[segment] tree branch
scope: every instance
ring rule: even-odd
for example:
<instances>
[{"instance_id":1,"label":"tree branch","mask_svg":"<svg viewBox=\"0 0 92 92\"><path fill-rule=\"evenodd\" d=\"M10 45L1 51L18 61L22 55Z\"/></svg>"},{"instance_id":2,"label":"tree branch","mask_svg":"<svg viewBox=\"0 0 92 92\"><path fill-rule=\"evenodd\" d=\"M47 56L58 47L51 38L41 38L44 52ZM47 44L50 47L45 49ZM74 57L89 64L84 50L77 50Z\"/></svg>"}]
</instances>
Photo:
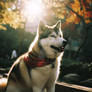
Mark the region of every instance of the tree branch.
<instances>
[{"instance_id":1,"label":"tree branch","mask_svg":"<svg viewBox=\"0 0 92 92\"><path fill-rule=\"evenodd\" d=\"M81 16L71 8L67 5L65 6L72 11L74 13L84 22L84 18Z\"/></svg>"}]
</instances>

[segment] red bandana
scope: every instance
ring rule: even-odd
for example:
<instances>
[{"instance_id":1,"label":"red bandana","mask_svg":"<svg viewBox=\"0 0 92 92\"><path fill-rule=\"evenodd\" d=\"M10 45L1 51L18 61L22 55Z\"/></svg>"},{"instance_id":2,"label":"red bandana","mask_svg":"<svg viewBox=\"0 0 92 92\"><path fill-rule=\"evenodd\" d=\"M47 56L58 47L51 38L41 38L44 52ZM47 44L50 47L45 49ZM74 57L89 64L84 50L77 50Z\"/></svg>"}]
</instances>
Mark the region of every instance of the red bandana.
<instances>
[{"instance_id":1,"label":"red bandana","mask_svg":"<svg viewBox=\"0 0 92 92\"><path fill-rule=\"evenodd\" d=\"M24 61L33 68L36 67L41 67L47 65L52 63L48 62L44 59L34 58L35 57L29 58L31 57L27 56L25 58L24 56Z\"/></svg>"}]
</instances>

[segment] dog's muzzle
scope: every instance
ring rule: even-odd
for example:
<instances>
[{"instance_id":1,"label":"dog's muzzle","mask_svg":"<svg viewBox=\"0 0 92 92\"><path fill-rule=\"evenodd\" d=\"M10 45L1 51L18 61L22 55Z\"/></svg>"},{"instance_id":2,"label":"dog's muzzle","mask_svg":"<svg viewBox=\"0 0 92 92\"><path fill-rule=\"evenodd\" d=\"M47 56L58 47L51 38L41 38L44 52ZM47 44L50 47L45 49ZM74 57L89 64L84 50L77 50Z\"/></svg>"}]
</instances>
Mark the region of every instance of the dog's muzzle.
<instances>
[{"instance_id":1,"label":"dog's muzzle","mask_svg":"<svg viewBox=\"0 0 92 92\"><path fill-rule=\"evenodd\" d=\"M51 49L52 48L58 51L59 52L65 51L64 50L64 49L67 44L67 40L63 40L62 46L58 47L57 47L53 45L51 45Z\"/></svg>"}]
</instances>

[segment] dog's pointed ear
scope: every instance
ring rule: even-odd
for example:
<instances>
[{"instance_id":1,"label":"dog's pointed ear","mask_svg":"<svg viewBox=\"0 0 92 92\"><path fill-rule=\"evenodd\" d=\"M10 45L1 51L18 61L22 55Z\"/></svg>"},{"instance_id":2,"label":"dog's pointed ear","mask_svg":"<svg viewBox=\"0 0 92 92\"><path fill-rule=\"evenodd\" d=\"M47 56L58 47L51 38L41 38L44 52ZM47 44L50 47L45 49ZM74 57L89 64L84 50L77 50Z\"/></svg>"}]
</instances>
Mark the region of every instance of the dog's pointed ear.
<instances>
[{"instance_id":1,"label":"dog's pointed ear","mask_svg":"<svg viewBox=\"0 0 92 92\"><path fill-rule=\"evenodd\" d=\"M47 28L44 22L42 21L40 21L38 31L39 29L39 34L41 34L45 31L46 31Z\"/></svg>"},{"instance_id":2,"label":"dog's pointed ear","mask_svg":"<svg viewBox=\"0 0 92 92\"><path fill-rule=\"evenodd\" d=\"M41 20L38 27L39 33L41 33L42 32L45 26L45 25Z\"/></svg>"},{"instance_id":3,"label":"dog's pointed ear","mask_svg":"<svg viewBox=\"0 0 92 92\"><path fill-rule=\"evenodd\" d=\"M57 21L57 23L55 25L55 29L57 29L61 30L61 20Z\"/></svg>"},{"instance_id":4,"label":"dog's pointed ear","mask_svg":"<svg viewBox=\"0 0 92 92\"><path fill-rule=\"evenodd\" d=\"M40 21L39 26L40 28L44 26L45 25L43 21Z\"/></svg>"}]
</instances>

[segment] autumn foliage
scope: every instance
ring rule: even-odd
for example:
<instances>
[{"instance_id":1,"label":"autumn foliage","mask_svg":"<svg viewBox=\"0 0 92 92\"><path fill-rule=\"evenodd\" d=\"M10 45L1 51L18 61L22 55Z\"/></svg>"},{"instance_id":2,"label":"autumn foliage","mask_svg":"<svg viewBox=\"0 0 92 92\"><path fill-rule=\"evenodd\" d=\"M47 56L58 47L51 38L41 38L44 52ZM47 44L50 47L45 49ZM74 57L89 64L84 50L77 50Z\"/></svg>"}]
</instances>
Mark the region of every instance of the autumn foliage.
<instances>
[{"instance_id":1,"label":"autumn foliage","mask_svg":"<svg viewBox=\"0 0 92 92\"><path fill-rule=\"evenodd\" d=\"M14 4L10 3L12 2L9 2L5 1L7 2L1 1L0 2L0 24L8 24L12 27L15 28L19 28L17 27L21 26L21 21L23 20L21 16L20 17L20 12L16 9L14 9L12 8ZM1 28L1 27L0 26L0 28Z\"/></svg>"},{"instance_id":2,"label":"autumn foliage","mask_svg":"<svg viewBox=\"0 0 92 92\"><path fill-rule=\"evenodd\" d=\"M53 0L55 1L51 2L51 5L50 3L50 1L48 5L52 6L51 7L53 11L57 17L65 20L67 24L68 23L73 22L76 24L78 24L82 19L86 24L87 22L87 24L92 22L92 0Z\"/></svg>"},{"instance_id":3,"label":"autumn foliage","mask_svg":"<svg viewBox=\"0 0 92 92\"><path fill-rule=\"evenodd\" d=\"M72 23L76 24L80 23L81 19L82 20L87 24L92 22L92 0L43 0L46 4L46 8L50 7L49 8L48 10L47 13L48 11L47 15L48 13L52 14L52 11L55 15L55 16L59 18L64 20L66 23L67 24ZM20 13L18 10L12 10L12 5L14 5L14 3L9 2L5 1L5 3L3 0L1 1L0 2L0 24L4 23L5 24L9 24L13 27L16 28L20 26L21 26L20 23L23 19L21 18ZM17 0L12 0L15 1Z\"/></svg>"},{"instance_id":4,"label":"autumn foliage","mask_svg":"<svg viewBox=\"0 0 92 92\"><path fill-rule=\"evenodd\" d=\"M84 19L85 23L89 23L92 22L92 1L90 0L74 0L74 2L70 3L70 6L69 7L73 10L69 13L71 13L69 18L67 18L67 22L74 22L78 24L80 22L81 18Z\"/></svg>"}]
</instances>

